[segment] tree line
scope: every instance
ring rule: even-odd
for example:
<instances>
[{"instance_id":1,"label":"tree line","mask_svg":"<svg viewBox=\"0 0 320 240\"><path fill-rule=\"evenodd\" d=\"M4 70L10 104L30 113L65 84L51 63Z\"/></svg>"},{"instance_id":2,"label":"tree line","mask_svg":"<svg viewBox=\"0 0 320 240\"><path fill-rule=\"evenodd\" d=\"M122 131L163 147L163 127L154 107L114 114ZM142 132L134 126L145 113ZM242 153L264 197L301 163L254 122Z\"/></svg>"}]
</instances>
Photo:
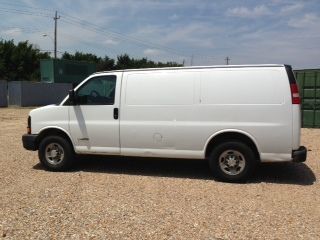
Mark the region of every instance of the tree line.
<instances>
[{"instance_id":1,"label":"tree line","mask_svg":"<svg viewBox=\"0 0 320 240\"><path fill-rule=\"evenodd\" d=\"M49 52L43 52L33 44L31 44L27 41L20 42L15 44L13 40L0 40L0 80L4 80L11 81L15 80L36 81L40 81L40 59L47 59L51 58ZM100 57L94 54L88 53L83 53L78 51L73 54L66 52L62 53L61 59L81 61L85 61L95 63L97 67L97 71L105 71L122 69L143 68L166 67L177 67L182 65L175 62L157 62L144 58L139 59L133 58L126 54L119 55L116 60L111 58L106 55L105 57Z\"/></svg>"}]
</instances>

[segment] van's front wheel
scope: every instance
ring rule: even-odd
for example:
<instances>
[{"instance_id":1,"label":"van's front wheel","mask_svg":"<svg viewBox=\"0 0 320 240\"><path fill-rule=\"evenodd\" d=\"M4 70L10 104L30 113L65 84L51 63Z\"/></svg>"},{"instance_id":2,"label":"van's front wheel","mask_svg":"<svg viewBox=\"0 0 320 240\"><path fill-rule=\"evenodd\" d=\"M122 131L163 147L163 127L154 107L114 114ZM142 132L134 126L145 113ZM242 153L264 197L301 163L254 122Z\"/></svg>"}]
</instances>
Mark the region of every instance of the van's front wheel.
<instances>
[{"instance_id":1,"label":"van's front wheel","mask_svg":"<svg viewBox=\"0 0 320 240\"><path fill-rule=\"evenodd\" d=\"M245 144L240 142L232 141L234 142L226 142L222 143L213 149L209 157L209 163L212 171L215 177L220 180L228 182L241 182L247 179L252 173L256 165L255 155L252 149Z\"/></svg>"},{"instance_id":2,"label":"van's front wheel","mask_svg":"<svg viewBox=\"0 0 320 240\"><path fill-rule=\"evenodd\" d=\"M44 166L47 170L54 171L62 171L66 170L71 167L72 163L73 163L74 155L72 147L69 142L65 139L59 136L47 136L40 142L39 149L39 153L38 151L40 161Z\"/></svg>"}]
</instances>

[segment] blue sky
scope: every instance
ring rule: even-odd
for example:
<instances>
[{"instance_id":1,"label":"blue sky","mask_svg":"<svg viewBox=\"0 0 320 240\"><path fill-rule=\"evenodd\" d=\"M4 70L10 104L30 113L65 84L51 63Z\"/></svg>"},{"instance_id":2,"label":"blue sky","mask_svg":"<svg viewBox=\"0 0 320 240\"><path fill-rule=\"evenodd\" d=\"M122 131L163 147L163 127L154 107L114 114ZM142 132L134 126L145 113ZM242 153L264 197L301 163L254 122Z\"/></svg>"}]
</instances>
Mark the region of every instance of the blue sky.
<instances>
[{"instance_id":1,"label":"blue sky","mask_svg":"<svg viewBox=\"0 0 320 240\"><path fill-rule=\"evenodd\" d=\"M121 0L67 0L59 1L45 0L41 1L33 0L0 0L0 38L5 39L13 39L17 42L23 40L28 40L43 50L53 50L53 19L54 11L58 10L60 17L58 21L58 50L72 52L77 50L102 56L107 55L111 57L124 53L137 57L145 57L158 61L174 61L181 62L185 61L186 65L203 65L224 64L226 55L231 58L231 64L286 63L292 65L296 68L320 68L320 0L297 1L281 0L258 1L248 0L241 1L177 0L168 1L162 0Z\"/></svg>"}]
</instances>

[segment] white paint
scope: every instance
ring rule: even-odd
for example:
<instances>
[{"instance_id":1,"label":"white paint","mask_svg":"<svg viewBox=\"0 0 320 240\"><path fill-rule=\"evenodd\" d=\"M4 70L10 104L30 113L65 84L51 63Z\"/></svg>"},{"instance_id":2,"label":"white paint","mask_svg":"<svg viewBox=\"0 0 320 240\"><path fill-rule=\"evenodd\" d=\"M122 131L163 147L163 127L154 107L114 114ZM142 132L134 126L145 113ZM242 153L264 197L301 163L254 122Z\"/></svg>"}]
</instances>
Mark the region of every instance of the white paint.
<instances>
[{"instance_id":1,"label":"white paint","mask_svg":"<svg viewBox=\"0 0 320 240\"><path fill-rule=\"evenodd\" d=\"M113 105L85 105L69 106L69 128L75 147L76 152L81 153L97 153L120 154L119 125L120 121L114 119L113 114L114 108L119 108L120 92L122 73L109 74L117 76L117 82L115 94L115 101ZM82 141L83 138L88 140Z\"/></svg>"},{"instance_id":2,"label":"white paint","mask_svg":"<svg viewBox=\"0 0 320 240\"><path fill-rule=\"evenodd\" d=\"M32 133L37 134L43 129L49 126L60 128L70 135L77 153L102 154L117 154L127 156L132 156L188 158L204 159L206 147L210 140L218 134L225 132L238 132L250 137L257 147L262 161L291 161L291 152L300 146L300 107L291 103L291 96L288 78L283 65L268 65L266 66L255 66L207 67L137 70L118 71L94 74L78 86L76 90L93 77L105 75L117 75L117 81L114 105L63 106L67 98L58 106L49 106L31 111L32 125ZM113 116L113 108L119 108L119 119L115 120Z\"/></svg>"}]
</instances>

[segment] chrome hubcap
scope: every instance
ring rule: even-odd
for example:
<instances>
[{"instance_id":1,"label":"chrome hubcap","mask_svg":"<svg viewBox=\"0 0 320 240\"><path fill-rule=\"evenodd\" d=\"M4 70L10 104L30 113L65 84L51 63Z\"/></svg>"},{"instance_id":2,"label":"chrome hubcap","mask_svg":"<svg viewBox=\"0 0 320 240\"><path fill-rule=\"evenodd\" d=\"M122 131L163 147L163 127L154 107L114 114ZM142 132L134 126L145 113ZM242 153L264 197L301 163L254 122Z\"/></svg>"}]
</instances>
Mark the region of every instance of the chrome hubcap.
<instances>
[{"instance_id":1,"label":"chrome hubcap","mask_svg":"<svg viewBox=\"0 0 320 240\"><path fill-rule=\"evenodd\" d=\"M235 175L239 174L243 171L245 167L246 161L243 155L239 151L233 150L226 150L220 155L219 160L219 165L222 171L227 174L230 175Z\"/></svg>"},{"instance_id":2,"label":"chrome hubcap","mask_svg":"<svg viewBox=\"0 0 320 240\"><path fill-rule=\"evenodd\" d=\"M59 164L64 158L64 151L61 145L57 143L52 143L48 145L47 146L45 150L45 155L46 159L50 164L55 165Z\"/></svg>"}]
</instances>

